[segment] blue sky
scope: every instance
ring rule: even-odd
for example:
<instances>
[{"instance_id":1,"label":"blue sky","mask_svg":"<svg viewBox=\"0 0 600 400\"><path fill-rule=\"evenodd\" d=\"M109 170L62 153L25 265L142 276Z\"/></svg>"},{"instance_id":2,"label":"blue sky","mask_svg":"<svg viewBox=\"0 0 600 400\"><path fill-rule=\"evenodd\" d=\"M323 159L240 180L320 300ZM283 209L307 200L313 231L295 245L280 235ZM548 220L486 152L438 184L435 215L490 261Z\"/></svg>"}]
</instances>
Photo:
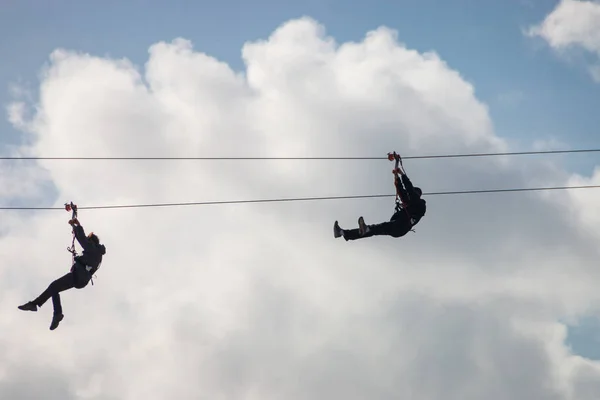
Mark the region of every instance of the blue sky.
<instances>
[{"instance_id":1,"label":"blue sky","mask_svg":"<svg viewBox=\"0 0 600 400\"><path fill-rule=\"evenodd\" d=\"M600 92L584 69L562 61L536 39L525 37L521 29L539 22L553 9L558 1L494 0L473 1L459 0L438 1L428 0L363 1L352 3L333 0L300 2L263 0L252 2L226 0L218 2L177 0L161 2L148 0L87 2L12 0L3 3L0 15L0 51L9 57L0 65L0 101L5 104L8 100L8 83L19 81L29 83L35 89L37 72L53 49L61 47L117 57L126 57L140 65L146 60L148 46L160 40L169 40L180 36L192 40L196 48L228 62L236 69L242 68L240 53L243 42L265 37L280 24L288 19L307 15L319 20L338 41L359 40L369 30L384 24L398 31L400 40L421 51L435 50L467 79L475 84L478 97L489 105L498 134L527 143L538 138L553 137L574 147L593 147L597 141L594 134L600 121L595 104L600 104ZM3 121L0 130L2 139L14 139L14 131Z\"/></svg>"},{"instance_id":2,"label":"blue sky","mask_svg":"<svg viewBox=\"0 0 600 400\"><path fill-rule=\"evenodd\" d=\"M251 2L239 0L203 1L174 0L161 2L148 0L87 2L7 0L0 5L0 53L4 55L0 68L0 101L3 105L10 101L9 87L10 83L24 83L32 89L36 89L38 71L52 51L59 47L115 57L126 57L141 66L146 60L148 47L158 41L183 37L193 41L195 48L227 62L236 69L243 68L240 56L243 42L265 37L286 20L307 15L318 20L337 41L360 40L367 31L384 25L399 31L399 40L420 51L434 50L455 69L475 85L477 96L488 105L498 134L527 146L536 139L554 138L574 148L600 147L597 130L600 125L600 87L591 80L584 68L563 61L538 40L523 36L523 29L540 22L556 6L557 0L528 1L524 0L419 0L369 1L309 0L302 2L259 0ZM597 329L590 323L590 328L578 333L573 347L584 353L592 348L588 331ZM572 166L589 175L595 156L576 155ZM19 138L4 117L0 123L0 142L13 142Z\"/></svg>"}]
</instances>

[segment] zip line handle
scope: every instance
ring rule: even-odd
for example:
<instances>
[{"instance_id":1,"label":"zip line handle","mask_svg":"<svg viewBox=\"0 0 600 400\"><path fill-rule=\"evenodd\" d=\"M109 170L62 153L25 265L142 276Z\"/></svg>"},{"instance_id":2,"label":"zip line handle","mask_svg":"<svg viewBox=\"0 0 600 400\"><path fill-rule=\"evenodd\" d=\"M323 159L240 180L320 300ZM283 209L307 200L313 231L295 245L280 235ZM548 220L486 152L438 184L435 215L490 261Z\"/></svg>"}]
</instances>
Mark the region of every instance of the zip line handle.
<instances>
[{"instance_id":1,"label":"zip line handle","mask_svg":"<svg viewBox=\"0 0 600 400\"><path fill-rule=\"evenodd\" d=\"M65 203L65 210L68 211L72 211L72 219L76 219L77 217L77 205L76 205L72 202L68 203Z\"/></svg>"}]
</instances>

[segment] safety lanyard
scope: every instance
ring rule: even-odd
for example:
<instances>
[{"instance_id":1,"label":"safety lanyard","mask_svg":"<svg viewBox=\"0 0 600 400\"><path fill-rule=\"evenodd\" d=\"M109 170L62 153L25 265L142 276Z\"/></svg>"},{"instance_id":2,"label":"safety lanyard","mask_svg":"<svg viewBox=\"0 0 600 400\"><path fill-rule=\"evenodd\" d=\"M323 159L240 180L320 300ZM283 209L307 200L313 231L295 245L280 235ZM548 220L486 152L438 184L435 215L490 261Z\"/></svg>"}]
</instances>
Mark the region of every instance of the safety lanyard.
<instances>
[{"instance_id":1,"label":"safety lanyard","mask_svg":"<svg viewBox=\"0 0 600 400\"><path fill-rule=\"evenodd\" d=\"M76 219L77 217L77 206L71 202L69 203L65 203L65 210L67 211L71 211L72 213L71 220ZM73 235L71 247L67 247L67 249L72 255L73 263L75 262L75 258L77 254L75 246L75 238L74 226L73 229L72 233Z\"/></svg>"}]
</instances>

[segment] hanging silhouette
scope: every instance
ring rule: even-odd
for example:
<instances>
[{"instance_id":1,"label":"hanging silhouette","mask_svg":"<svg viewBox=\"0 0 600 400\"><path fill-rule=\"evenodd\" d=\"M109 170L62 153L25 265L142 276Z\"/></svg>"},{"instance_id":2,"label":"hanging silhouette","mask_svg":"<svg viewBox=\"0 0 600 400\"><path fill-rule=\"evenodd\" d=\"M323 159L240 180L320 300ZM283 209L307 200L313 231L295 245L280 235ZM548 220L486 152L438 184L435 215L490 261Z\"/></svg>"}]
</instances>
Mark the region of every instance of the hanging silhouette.
<instances>
[{"instance_id":1,"label":"hanging silhouette","mask_svg":"<svg viewBox=\"0 0 600 400\"><path fill-rule=\"evenodd\" d=\"M359 217L358 222L359 227L354 229L341 229L337 220L334 224L334 238L344 237L345 241L360 239L380 235L385 235L397 238L404 236L419 222L426 212L426 202L422 197L422 190L418 187L414 187L403 168L400 155L394 152L387 155L390 161L395 160L395 167L393 171L395 177L394 182L396 189L396 204L395 211L390 220L386 222L370 225L365 224L363 216Z\"/></svg>"},{"instance_id":2,"label":"hanging silhouette","mask_svg":"<svg viewBox=\"0 0 600 400\"><path fill-rule=\"evenodd\" d=\"M77 206L72 203L65 205L66 210L73 212L72 217L68 222L73 228L73 240L72 245L68 250L73 254L73 261L71 269L68 273L52 282L44 292L40 294L37 298L18 307L20 310L29 311L37 311L39 307L43 306L48 299L52 298L54 312L52 321L50 326L50 330L56 329L64 317L59 293L73 288L80 289L86 287L100 266L103 257L106 252L105 246L101 244L98 236L91 232L86 236L85 232L77 218ZM78 256L75 250L75 238L83 249L82 254Z\"/></svg>"}]
</instances>

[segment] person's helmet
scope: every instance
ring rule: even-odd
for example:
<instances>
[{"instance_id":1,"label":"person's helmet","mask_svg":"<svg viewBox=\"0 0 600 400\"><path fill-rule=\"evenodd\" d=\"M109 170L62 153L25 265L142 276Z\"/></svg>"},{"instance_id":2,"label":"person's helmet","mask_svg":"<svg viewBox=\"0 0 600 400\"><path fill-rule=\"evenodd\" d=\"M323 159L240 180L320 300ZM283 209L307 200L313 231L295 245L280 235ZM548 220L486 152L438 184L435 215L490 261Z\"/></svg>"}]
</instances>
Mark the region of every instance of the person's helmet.
<instances>
[{"instance_id":1,"label":"person's helmet","mask_svg":"<svg viewBox=\"0 0 600 400\"><path fill-rule=\"evenodd\" d=\"M414 189L418 196L420 197L422 196L422 192L421 188L417 187L414 187Z\"/></svg>"}]
</instances>

